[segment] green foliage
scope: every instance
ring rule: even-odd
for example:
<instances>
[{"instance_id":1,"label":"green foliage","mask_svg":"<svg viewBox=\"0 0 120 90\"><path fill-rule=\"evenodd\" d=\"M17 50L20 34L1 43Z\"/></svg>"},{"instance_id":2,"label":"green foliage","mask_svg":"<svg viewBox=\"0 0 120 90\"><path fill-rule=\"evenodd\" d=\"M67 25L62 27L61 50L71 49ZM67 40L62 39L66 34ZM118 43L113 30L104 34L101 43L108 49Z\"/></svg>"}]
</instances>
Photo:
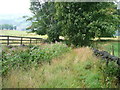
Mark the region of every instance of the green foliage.
<instances>
[{"instance_id":1,"label":"green foliage","mask_svg":"<svg viewBox=\"0 0 120 90\"><path fill-rule=\"evenodd\" d=\"M33 46L29 45L30 48L23 49L21 48L12 48L8 50L4 49L2 55L2 72L3 74L7 72L9 70L13 68L20 68L24 67L25 68L30 67L31 64L36 66L37 65L44 62L50 62L53 58L58 56L70 50L71 49L66 46L67 45L59 44L52 44L54 45L43 46L45 47Z\"/></svg>"},{"instance_id":2,"label":"green foliage","mask_svg":"<svg viewBox=\"0 0 120 90\"><path fill-rule=\"evenodd\" d=\"M58 26L57 21L55 18L55 16L54 16L56 11L55 10L54 5L56 5L52 2L48 2L41 4L39 3L41 2L31 2L31 6L30 10L34 13L34 16L30 18L28 18L29 22L31 19L32 23L31 27L27 28L30 29L34 32L35 32L40 35L44 35L46 34L48 35L48 39L52 42L59 41L60 31L60 26Z\"/></svg>"},{"instance_id":3,"label":"green foliage","mask_svg":"<svg viewBox=\"0 0 120 90\"><path fill-rule=\"evenodd\" d=\"M107 86L107 88L111 88L113 85L113 81L114 83L115 84L117 85L115 86L119 86L119 82L118 78L120 74L120 69L118 65L114 62L109 62L108 66L107 67L104 60L104 64L103 61L101 67L101 71L103 74L104 78L105 86Z\"/></svg>"},{"instance_id":4,"label":"green foliage","mask_svg":"<svg viewBox=\"0 0 120 90\"><path fill-rule=\"evenodd\" d=\"M63 34L73 45L78 46L85 46L91 44L90 41L92 38L99 37L106 37L113 36L114 33L118 26L119 18L117 14L115 14L116 11L114 3L93 2L89 3L87 2L83 3L76 3L72 2L70 3L66 2L66 3L61 2L56 4L57 15L56 17L60 20L62 24Z\"/></svg>"},{"instance_id":5,"label":"green foliage","mask_svg":"<svg viewBox=\"0 0 120 90\"><path fill-rule=\"evenodd\" d=\"M33 31L38 33L39 34L44 35L42 34L47 34L50 41L55 42L55 41L59 41L59 37L60 35L62 36L72 44L76 46L87 46L91 44L90 40L96 37L112 37L116 30L117 30L118 24L120 20L119 16L117 14L116 6L114 3L110 2L83 2L85 3L77 2L46 2L41 4L40 2L32 2L31 5L31 10L34 14L32 18L27 19L32 21L32 24L30 28Z\"/></svg>"},{"instance_id":6,"label":"green foliage","mask_svg":"<svg viewBox=\"0 0 120 90\"><path fill-rule=\"evenodd\" d=\"M119 68L117 64L114 62L109 62L109 65L104 67L103 66L103 70L104 74L105 74L110 77L114 77L119 76L119 72L118 74L119 70Z\"/></svg>"}]
</instances>

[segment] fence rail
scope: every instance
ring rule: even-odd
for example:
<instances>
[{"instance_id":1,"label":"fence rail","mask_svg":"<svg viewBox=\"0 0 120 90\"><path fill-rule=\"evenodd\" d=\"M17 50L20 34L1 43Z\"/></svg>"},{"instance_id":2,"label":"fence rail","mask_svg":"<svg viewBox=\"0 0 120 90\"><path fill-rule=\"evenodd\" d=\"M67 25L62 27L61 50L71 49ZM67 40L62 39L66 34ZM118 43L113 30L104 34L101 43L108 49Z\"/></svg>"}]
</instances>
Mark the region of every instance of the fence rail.
<instances>
[{"instance_id":1,"label":"fence rail","mask_svg":"<svg viewBox=\"0 0 120 90\"><path fill-rule=\"evenodd\" d=\"M0 38L0 41L5 41L7 42L2 42L2 44L8 44L6 45L15 44L22 44L20 45L25 44L32 44L33 42L33 40L36 44L41 42L42 41L44 40L42 38L30 37L26 37L14 36L4 35L0 35L0 37L5 37L2 39ZM23 43L23 41L29 41L27 43ZM12 42L12 43L9 41L19 41L17 42ZM12 38L12 39L11 40L11 38Z\"/></svg>"}]
</instances>

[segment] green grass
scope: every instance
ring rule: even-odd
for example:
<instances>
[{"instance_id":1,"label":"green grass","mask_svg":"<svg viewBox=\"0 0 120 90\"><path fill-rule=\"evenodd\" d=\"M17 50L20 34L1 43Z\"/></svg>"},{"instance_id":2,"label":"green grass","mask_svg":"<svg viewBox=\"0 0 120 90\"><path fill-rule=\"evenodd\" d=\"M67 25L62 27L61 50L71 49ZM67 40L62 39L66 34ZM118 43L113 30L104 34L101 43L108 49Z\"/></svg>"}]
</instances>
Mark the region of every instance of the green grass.
<instances>
[{"instance_id":1,"label":"green grass","mask_svg":"<svg viewBox=\"0 0 120 90\"><path fill-rule=\"evenodd\" d=\"M93 57L92 51L88 48L84 48L84 47L82 48L74 49L68 53L65 54L52 60L51 64L45 63L36 68L33 65L29 70L23 69L14 69L9 72L6 77L3 78L3 87L6 88L113 88L117 87L116 84L116 79L113 77L109 77L102 71L107 69L104 69L105 65L105 64L94 56Z\"/></svg>"},{"instance_id":2,"label":"green grass","mask_svg":"<svg viewBox=\"0 0 120 90\"><path fill-rule=\"evenodd\" d=\"M115 56L119 56L120 58L119 53L119 51L118 51L120 47L119 48L120 43L116 42L110 42L112 43L108 43L110 44L106 46L105 47L107 51L112 51L112 45L114 49L114 52Z\"/></svg>"},{"instance_id":3,"label":"green grass","mask_svg":"<svg viewBox=\"0 0 120 90\"><path fill-rule=\"evenodd\" d=\"M43 36L35 34L36 33L31 33L27 31L23 31L11 30L0 30L0 35L6 35L15 36L19 36L23 37L21 36L26 37L32 37L45 38L46 40L47 36L48 35L43 35Z\"/></svg>"},{"instance_id":4,"label":"green grass","mask_svg":"<svg viewBox=\"0 0 120 90\"><path fill-rule=\"evenodd\" d=\"M120 42L111 42L107 41L109 42L99 42L98 47L103 50L108 51L111 55L112 53L112 45L114 49L114 55L120 57L119 53L120 43Z\"/></svg>"}]
</instances>

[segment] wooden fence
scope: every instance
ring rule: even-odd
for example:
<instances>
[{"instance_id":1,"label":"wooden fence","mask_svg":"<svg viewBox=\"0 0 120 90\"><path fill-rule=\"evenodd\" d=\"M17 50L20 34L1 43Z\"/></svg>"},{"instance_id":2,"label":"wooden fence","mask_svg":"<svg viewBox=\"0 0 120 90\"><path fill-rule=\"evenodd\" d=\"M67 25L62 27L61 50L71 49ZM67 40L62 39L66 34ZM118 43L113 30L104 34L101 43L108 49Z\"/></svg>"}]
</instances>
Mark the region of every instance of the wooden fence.
<instances>
[{"instance_id":1,"label":"wooden fence","mask_svg":"<svg viewBox=\"0 0 120 90\"><path fill-rule=\"evenodd\" d=\"M5 45L16 44L21 44L19 45L26 44L31 44L36 43L34 44L40 43L42 43L40 42L44 40L42 38L30 37L25 37L15 36L1 35L0 34L1 39L0 37L1 44L7 44ZM24 41L28 42L26 43L22 42ZM12 41L12 42L11 43L11 41Z\"/></svg>"}]
</instances>

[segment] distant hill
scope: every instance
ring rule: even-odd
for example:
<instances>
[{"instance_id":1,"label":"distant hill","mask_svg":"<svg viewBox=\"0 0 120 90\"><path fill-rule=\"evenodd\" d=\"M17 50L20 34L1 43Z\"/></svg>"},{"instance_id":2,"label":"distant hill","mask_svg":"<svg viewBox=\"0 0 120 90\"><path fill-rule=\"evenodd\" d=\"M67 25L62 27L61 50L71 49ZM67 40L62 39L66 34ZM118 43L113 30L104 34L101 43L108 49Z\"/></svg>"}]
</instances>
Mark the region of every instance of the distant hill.
<instances>
[{"instance_id":1,"label":"distant hill","mask_svg":"<svg viewBox=\"0 0 120 90\"><path fill-rule=\"evenodd\" d=\"M24 18L22 17L26 15L22 15L14 14L15 15L9 14L11 15L0 15L0 24L11 24L17 26L17 30L26 30L26 27L30 26L31 23L25 20L27 19ZM30 16L29 14L28 16Z\"/></svg>"}]
</instances>

